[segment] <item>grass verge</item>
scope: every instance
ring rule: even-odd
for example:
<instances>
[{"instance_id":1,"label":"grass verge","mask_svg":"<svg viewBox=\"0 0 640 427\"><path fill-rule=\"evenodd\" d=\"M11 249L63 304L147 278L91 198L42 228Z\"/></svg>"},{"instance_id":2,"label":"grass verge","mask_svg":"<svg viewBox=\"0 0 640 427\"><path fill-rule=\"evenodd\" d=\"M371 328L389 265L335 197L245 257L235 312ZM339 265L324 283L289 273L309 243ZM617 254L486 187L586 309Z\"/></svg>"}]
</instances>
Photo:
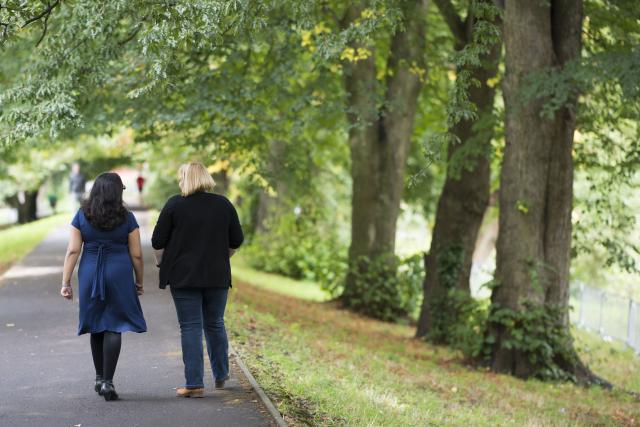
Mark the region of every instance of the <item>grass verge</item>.
<instances>
[{"instance_id":1,"label":"grass verge","mask_svg":"<svg viewBox=\"0 0 640 427\"><path fill-rule=\"evenodd\" d=\"M305 300L320 302L324 301L328 301L330 297L329 293L324 291L314 282L294 280L280 275L258 271L250 267L242 257L241 252L232 258L233 270L234 277L241 281L249 283L262 289L293 297Z\"/></svg>"},{"instance_id":2,"label":"grass verge","mask_svg":"<svg viewBox=\"0 0 640 427\"><path fill-rule=\"evenodd\" d=\"M341 309L330 303L314 302L311 291L295 292L296 297L286 296L294 281L253 271L247 267L234 264L235 282L228 309L228 328L236 347L260 383L291 425L410 426L451 425L495 426L500 425L541 426L588 425L637 425L640 421L640 402L622 390L607 391L597 388L588 389L565 383L546 383L535 380L525 381L469 367L460 362L458 354L446 348L434 346L413 339L414 328L365 318ZM640 359L622 347L605 343L585 332L577 331L578 350L596 372L619 386L640 391Z\"/></svg>"},{"instance_id":3,"label":"grass verge","mask_svg":"<svg viewBox=\"0 0 640 427\"><path fill-rule=\"evenodd\" d=\"M63 213L44 218L27 224L17 225L4 229L0 231L0 274L7 270L11 264L25 256L55 227L62 224L66 221L70 221L70 215L67 213Z\"/></svg>"}]
</instances>

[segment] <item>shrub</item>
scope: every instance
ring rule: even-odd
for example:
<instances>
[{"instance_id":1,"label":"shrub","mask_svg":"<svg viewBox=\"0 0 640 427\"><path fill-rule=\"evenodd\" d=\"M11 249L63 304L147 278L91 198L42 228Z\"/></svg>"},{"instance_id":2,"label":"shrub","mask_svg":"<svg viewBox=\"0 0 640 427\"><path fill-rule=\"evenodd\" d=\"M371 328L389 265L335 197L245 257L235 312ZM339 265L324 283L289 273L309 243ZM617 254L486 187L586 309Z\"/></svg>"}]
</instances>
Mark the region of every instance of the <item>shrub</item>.
<instances>
[{"instance_id":1,"label":"shrub","mask_svg":"<svg viewBox=\"0 0 640 427\"><path fill-rule=\"evenodd\" d=\"M494 304L490 307L488 321L491 324L500 326L505 331L507 338L500 343L504 348L518 351L526 355L534 370L533 375L543 380L576 380L573 374L564 369L563 363L569 362L576 365L575 353L572 349L572 338L568 329L563 321L563 311L561 306L547 305L525 300L522 309L517 311ZM487 334L484 343L484 355L487 359L491 353L496 337L492 334Z\"/></svg>"},{"instance_id":2,"label":"shrub","mask_svg":"<svg viewBox=\"0 0 640 427\"><path fill-rule=\"evenodd\" d=\"M476 358L482 349L484 332L487 315L487 309L488 303L474 299L468 290L458 289L464 256L464 248L457 244L451 244L446 247L441 248L438 254L437 270L433 272L427 272L427 274L436 274L443 289L432 294L428 302L432 318L432 326L425 339L438 344L445 344L461 351L466 357Z\"/></svg>"},{"instance_id":3,"label":"shrub","mask_svg":"<svg viewBox=\"0 0 640 427\"><path fill-rule=\"evenodd\" d=\"M345 306L362 313L385 321L408 321L416 318L421 303L422 285L424 271L422 259L422 255L418 254L403 260L392 254L386 254L371 260L363 256L350 270L350 278L351 282L342 295L342 299Z\"/></svg>"},{"instance_id":4,"label":"shrub","mask_svg":"<svg viewBox=\"0 0 640 427\"><path fill-rule=\"evenodd\" d=\"M273 218L268 225L268 231L254 235L252 240L244 251L248 263L253 267L263 271L281 274L296 279L315 281L335 296L339 290L339 285L346 270L346 246L340 242L335 233L318 226L311 220L306 220L293 214L286 213Z\"/></svg>"},{"instance_id":5,"label":"shrub","mask_svg":"<svg viewBox=\"0 0 640 427\"><path fill-rule=\"evenodd\" d=\"M433 319L433 327L425 338L433 343L446 344L460 351L468 358L476 358L482 351L485 327L488 314L487 308L490 303L486 300L476 300L468 293L452 287L443 296L434 296L430 302Z\"/></svg>"}]
</instances>

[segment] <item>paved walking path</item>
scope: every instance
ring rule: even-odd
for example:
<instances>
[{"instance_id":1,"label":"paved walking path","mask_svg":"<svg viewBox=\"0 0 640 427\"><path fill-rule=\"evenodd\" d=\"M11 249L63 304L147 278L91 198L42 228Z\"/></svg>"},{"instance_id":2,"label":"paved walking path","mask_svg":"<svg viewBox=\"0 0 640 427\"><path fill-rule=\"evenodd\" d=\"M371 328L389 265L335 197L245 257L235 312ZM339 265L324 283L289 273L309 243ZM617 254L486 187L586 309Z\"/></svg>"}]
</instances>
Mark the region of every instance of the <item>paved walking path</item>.
<instances>
[{"instance_id":1,"label":"paved walking path","mask_svg":"<svg viewBox=\"0 0 640 427\"><path fill-rule=\"evenodd\" d=\"M127 427L136 426L267 426L276 425L233 360L231 378L225 390L214 390L211 372L205 358L207 391L204 399L181 399L175 397L175 387L184 383L177 319L169 292L157 288L157 270L152 261L147 213L135 212L141 226L145 263L145 294L141 299L149 332L142 334L124 333L121 355L114 380L121 401L107 402L93 391L94 373L88 335L77 336L78 305L77 298L71 302L59 296L62 265L67 242L68 228L62 227L53 231L33 252L7 272L0 282L0 426L77 426L82 427L105 426ZM74 292L77 297L77 282L74 277Z\"/></svg>"}]
</instances>

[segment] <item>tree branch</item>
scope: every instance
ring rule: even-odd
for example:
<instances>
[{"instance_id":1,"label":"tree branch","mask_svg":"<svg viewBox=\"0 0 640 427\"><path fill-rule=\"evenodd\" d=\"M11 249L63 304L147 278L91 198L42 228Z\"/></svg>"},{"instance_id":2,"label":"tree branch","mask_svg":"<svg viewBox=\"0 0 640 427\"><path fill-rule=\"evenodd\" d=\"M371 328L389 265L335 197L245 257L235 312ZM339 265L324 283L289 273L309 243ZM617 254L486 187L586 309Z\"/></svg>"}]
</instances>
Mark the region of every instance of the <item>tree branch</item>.
<instances>
[{"instance_id":1,"label":"tree branch","mask_svg":"<svg viewBox=\"0 0 640 427\"><path fill-rule=\"evenodd\" d=\"M48 28L48 20L50 16L50 13L44 17L43 25L43 29L42 33L40 37L36 43L36 47L40 45L40 44L43 40L47 32Z\"/></svg>"},{"instance_id":2,"label":"tree branch","mask_svg":"<svg viewBox=\"0 0 640 427\"><path fill-rule=\"evenodd\" d=\"M329 15L337 26L340 27L341 19L342 19L336 12L329 4L328 1L322 1L321 4L321 10Z\"/></svg>"},{"instance_id":3,"label":"tree branch","mask_svg":"<svg viewBox=\"0 0 640 427\"><path fill-rule=\"evenodd\" d=\"M423 84L423 77L416 73L418 69L426 73L425 49L426 38L425 33L426 9L426 0L416 0L414 5L403 9L404 21L404 30L398 29L392 38L390 53L387 59L387 72L386 81L387 91L384 102L391 103L405 95L402 91L413 84L418 92ZM409 67L417 67L416 71L411 71Z\"/></svg>"},{"instance_id":4,"label":"tree branch","mask_svg":"<svg viewBox=\"0 0 640 427\"><path fill-rule=\"evenodd\" d=\"M459 41L463 43L467 41L467 37L465 29L465 25L460 16L459 16L450 0L434 0L440 12L455 38Z\"/></svg>"},{"instance_id":5,"label":"tree branch","mask_svg":"<svg viewBox=\"0 0 640 427\"><path fill-rule=\"evenodd\" d=\"M136 25L136 26L126 38L118 42L118 46L122 46L126 44L135 38L135 37L139 32L142 27L142 22L141 22Z\"/></svg>"},{"instance_id":6,"label":"tree branch","mask_svg":"<svg viewBox=\"0 0 640 427\"><path fill-rule=\"evenodd\" d=\"M42 18L46 16L48 20L48 18L51 13L55 7L56 7L60 4L60 0L56 0L52 5L49 1L48 6L44 11L37 15L25 21L25 23L20 28L24 28L30 24L41 19Z\"/></svg>"}]
</instances>

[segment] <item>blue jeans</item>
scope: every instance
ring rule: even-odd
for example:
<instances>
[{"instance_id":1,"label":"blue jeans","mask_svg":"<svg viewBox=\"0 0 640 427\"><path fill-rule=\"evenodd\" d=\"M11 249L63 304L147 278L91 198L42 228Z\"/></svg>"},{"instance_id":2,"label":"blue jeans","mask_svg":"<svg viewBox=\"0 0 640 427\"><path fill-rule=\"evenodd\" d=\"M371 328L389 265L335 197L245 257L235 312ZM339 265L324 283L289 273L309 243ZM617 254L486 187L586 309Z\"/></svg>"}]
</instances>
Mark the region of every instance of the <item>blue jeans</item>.
<instances>
[{"instance_id":1,"label":"blue jeans","mask_svg":"<svg viewBox=\"0 0 640 427\"><path fill-rule=\"evenodd\" d=\"M177 288L169 287L175 304L181 331L181 341L186 383L186 388L199 388L204 386L204 370L202 334L204 328L207 349L214 378L219 380L226 379L229 373L228 350L228 340L224 323L224 315L228 292L228 288Z\"/></svg>"}]
</instances>

